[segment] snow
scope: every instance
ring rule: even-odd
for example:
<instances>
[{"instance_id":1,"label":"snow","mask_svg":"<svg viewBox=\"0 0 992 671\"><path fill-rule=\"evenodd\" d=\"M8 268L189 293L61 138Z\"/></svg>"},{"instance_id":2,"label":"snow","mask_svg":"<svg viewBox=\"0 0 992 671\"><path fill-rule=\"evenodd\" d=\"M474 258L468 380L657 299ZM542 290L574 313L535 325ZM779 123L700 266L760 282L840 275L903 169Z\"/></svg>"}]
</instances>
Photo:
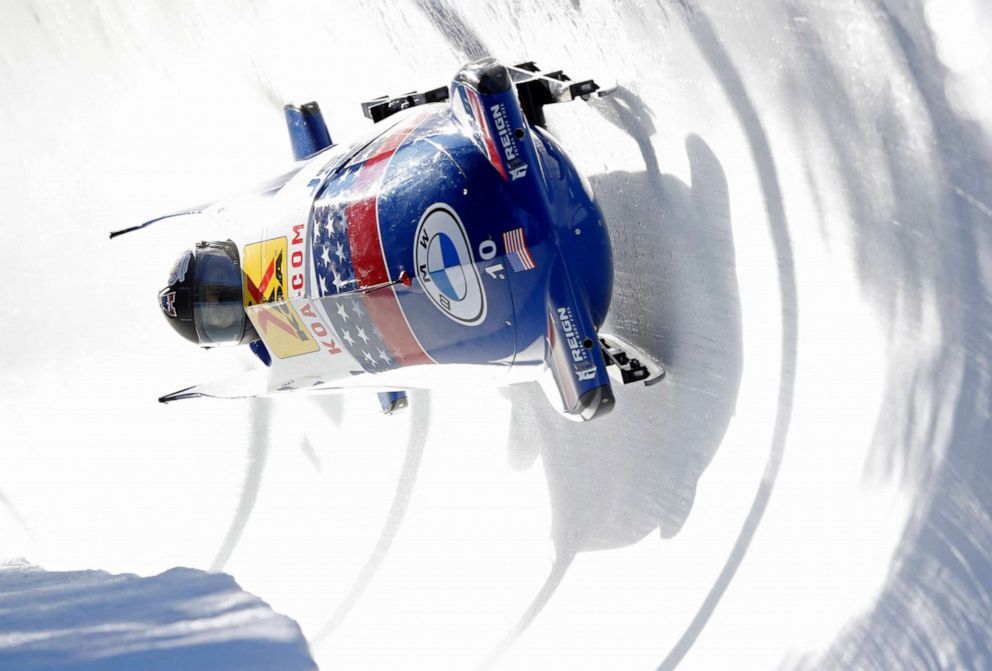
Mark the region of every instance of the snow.
<instances>
[{"instance_id":1,"label":"snow","mask_svg":"<svg viewBox=\"0 0 992 671\"><path fill-rule=\"evenodd\" d=\"M250 670L261 669L311 670L316 668L298 625L286 616L275 614L264 602L240 589L231 576L178 567L156 576L115 575L102 571L49 572L21 560L5 561L0 567L0 668L105 671L124 669L164 669L197 668Z\"/></svg>"},{"instance_id":2,"label":"snow","mask_svg":"<svg viewBox=\"0 0 992 671\"><path fill-rule=\"evenodd\" d=\"M297 623L322 669L382 666L538 668L983 668L992 665L992 483L989 466L992 351L992 161L988 8L975 0L846 0L842 2L495 2L280 3L102 2L85 5L22 2L7 8L0 29L0 196L8 289L0 331L0 558L22 556L58 575L99 568L90 597L113 600L121 573L192 578L188 570L223 571ZM610 328L662 357L669 379L651 389L619 389L616 412L587 426L561 423L536 389L493 390L471 385L414 396L407 415L382 418L374 398L156 404L161 394L247 369L253 359L236 351L196 351L163 326L152 298L181 248L215 233L181 220L108 243L106 232L279 175L289 162L281 103L319 99L335 139L363 132L359 100L445 83L462 62L483 52L620 85L613 97L549 109L550 128L590 178L608 218L619 270ZM90 619L71 634L141 619L143 603L117 618ZM257 640L290 640L274 621L252 631ZM235 598L225 575L198 573L198 578ZM157 649L139 635L133 653L149 663ZM212 633L234 646L227 623ZM138 633L105 630L95 641Z\"/></svg>"}]
</instances>

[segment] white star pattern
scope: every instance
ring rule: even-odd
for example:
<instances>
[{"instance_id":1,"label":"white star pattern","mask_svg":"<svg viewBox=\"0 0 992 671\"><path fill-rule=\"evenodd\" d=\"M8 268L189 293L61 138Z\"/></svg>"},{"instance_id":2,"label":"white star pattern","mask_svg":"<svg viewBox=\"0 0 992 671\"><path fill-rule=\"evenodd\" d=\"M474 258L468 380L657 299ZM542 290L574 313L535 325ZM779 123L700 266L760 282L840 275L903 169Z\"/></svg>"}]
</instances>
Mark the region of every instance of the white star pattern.
<instances>
[{"instance_id":1,"label":"white star pattern","mask_svg":"<svg viewBox=\"0 0 992 671\"><path fill-rule=\"evenodd\" d=\"M317 193L311 228L311 252L309 256L321 295L320 304L337 336L339 346L349 352L360 368L369 373L379 373L399 366L392 350L369 313L368 297L355 289L358 285L349 237L351 222L348 215L348 209L355 197L349 190L355 187L360 164L360 159L339 170L340 166L334 166L334 178L326 177Z\"/></svg>"}]
</instances>

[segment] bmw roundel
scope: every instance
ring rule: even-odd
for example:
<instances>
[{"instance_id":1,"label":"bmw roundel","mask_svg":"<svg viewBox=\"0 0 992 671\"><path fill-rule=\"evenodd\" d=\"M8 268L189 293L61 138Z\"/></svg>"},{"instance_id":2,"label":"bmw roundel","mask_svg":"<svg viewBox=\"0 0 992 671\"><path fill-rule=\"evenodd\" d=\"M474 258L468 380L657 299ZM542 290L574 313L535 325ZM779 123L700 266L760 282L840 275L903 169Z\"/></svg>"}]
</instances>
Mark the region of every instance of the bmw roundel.
<instances>
[{"instance_id":1,"label":"bmw roundel","mask_svg":"<svg viewBox=\"0 0 992 671\"><path fill-rule=\"evenodd\" d=\"M467 325L477 325L484 321L486 314L486 299L480 275L475 265L468 236L463 225L455 211L446 204L438 203L429 207L422 217L416 231L414 258L419 280L426 293L438 309L454 321Z\"/></svg>"}]
</instances>

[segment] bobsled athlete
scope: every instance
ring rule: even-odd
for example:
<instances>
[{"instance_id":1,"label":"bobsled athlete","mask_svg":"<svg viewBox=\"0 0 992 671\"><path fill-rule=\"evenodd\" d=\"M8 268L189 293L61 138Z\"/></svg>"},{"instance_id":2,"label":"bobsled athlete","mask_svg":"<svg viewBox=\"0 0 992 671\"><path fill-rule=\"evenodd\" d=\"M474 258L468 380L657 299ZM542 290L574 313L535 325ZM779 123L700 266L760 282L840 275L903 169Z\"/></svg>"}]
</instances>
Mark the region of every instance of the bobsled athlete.
<instances>
[{"instance_id":1,"label":"bobsled athlete","mask_svg":"<svg viewBox=\"0 0 992 671\"><path fill-rule=\"evenodd\" d=\"M168 280L168 286L159 292L159 301L163 312L172 327L187 340L204 347L252 342L259 339L244 309L242 273L237 246L231 241L217 242L201 242L180 257Z\"/></svg>"}]
</instances>

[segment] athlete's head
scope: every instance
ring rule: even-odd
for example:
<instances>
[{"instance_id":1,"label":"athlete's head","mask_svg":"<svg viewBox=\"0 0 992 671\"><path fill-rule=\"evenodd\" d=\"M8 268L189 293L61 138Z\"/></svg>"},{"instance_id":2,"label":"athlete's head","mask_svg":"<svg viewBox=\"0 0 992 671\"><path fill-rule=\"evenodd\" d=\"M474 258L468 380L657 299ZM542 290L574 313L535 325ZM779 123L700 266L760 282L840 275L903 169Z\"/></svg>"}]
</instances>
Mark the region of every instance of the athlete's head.
<instances>
[{"instance_id":1,"label":"athlete's head","mask_svg":"<svg viewBox=\"0 0 992 671\"><path fill-rule=\"evenodd\" d=\"M237 246L229 241L200 242L193 248L184 252L175 265L169 278L167 287L159 292L159 303L168 321L179 334L202 347L248 342L257 338L244 310L242 276Z\"/></svg>"}]
</instances>

